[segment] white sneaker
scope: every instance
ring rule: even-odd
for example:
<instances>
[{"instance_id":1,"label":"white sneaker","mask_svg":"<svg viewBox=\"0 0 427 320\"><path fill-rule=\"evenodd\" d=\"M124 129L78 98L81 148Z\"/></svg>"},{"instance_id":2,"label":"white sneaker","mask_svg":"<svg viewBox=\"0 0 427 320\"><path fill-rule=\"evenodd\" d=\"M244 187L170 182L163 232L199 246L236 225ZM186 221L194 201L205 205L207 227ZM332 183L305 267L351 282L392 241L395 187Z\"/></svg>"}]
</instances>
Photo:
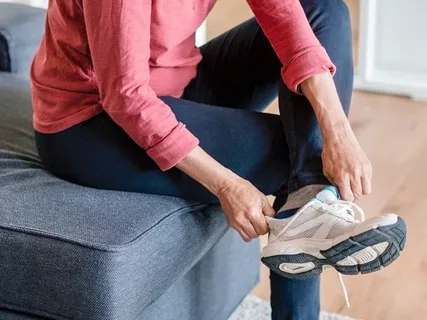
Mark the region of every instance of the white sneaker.
<instances>
[{"instance_id":1,"label":"white sneaker","mask_svg":"<svg viewBox=\"0 0 427 320\"><path fill-rule=\"evenodd\" d=\"M370 273L381 269L391 263L399 257L400 251L404 249L406 237L406 226L404 221L395 214L389 214L364 221L364 215L362 209L353 203L339 200L337 190L333 187L327 187L304 206L292 217L285 219L266 218L270 229L268 244L262 251L262 262L272 270L286 277L304 279L317 276L329 265L342 274L351 275ZM362 216L362 222L358 222L354 217L356 212Z\"/></svg>"}]
</instances>

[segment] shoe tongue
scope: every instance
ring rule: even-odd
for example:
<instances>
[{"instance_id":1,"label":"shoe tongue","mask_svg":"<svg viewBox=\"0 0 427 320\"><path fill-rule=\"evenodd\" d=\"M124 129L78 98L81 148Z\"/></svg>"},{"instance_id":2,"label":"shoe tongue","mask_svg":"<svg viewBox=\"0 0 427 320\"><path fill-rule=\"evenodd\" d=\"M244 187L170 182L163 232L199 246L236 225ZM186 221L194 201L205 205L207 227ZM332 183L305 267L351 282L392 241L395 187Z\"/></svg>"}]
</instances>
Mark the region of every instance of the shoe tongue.
<instances>
[{"instance_id":1,"label":"shoe tongue","mask_svg":"<svg viewBox=\"0 0 427 320\"><path fill-rule=\"evenodd\" d=\"M328 186L318 193L314 199L324 203L329 203L335 201L339 199L339 194L337 188L336 188L333 186Z\"/></svg>"}]
</instances>

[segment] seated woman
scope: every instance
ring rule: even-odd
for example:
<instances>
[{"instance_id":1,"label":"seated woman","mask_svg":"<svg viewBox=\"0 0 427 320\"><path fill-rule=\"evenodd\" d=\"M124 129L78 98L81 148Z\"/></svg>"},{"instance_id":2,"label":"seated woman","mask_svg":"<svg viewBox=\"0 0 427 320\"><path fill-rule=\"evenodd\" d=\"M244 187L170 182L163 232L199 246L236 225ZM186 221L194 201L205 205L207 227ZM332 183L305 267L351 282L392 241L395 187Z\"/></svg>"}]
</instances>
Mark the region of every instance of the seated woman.
<instances>
[{"instance_id":1,"label":"seated woman","mask_svg":"<svg viewBox=\"0 0 427 320\"><path fill-rule=\"evenodd\" d=\"M349 13L342 0L247 0L256 16L200 47L195 47L195 32L213 7L215 0L148 1L102 0L81 0L67 1L51 0L49 4L45 34L32 66L34 124L40 157L47 168L56 175L75 183L96 188L166 195L207 203L220 203L229 225L247 242L270 231L269 243L263 251L263 261L271 270L273 319L319 319L319 275L325 266L334 266L340 273L355 274L375 271L392 262L391 253L403 249L405 230L403 221L395 215L383 216L359 223L354 218L355 211L361 210L350 202L371 191L371 165L356 139L347 119L352 92L353 68ZM278 96L281 116L261 113ZM267 200L268 193L277 196L273 208Z\"/></svg>"}]
</instances>

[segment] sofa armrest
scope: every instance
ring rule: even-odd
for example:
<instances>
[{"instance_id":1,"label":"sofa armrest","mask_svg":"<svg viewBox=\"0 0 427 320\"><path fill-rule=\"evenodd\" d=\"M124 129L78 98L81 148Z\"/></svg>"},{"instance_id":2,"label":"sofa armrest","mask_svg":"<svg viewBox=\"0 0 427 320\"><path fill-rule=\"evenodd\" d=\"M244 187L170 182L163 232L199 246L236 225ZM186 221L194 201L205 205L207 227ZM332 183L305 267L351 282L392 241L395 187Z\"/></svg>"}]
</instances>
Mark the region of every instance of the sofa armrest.
<instances>
[{"instance_id":1,"label":"sofa armrest","mask_svg":"<svg viewBox=\"0 0 427 320\"><path fill-rule=\"evenodd\" d=\"M16 73L27 78L29 77L29 70L35 53L40 43L41 38L44 31L46 10L29 6L9 3L0 3L0 71Z\"/></svg>"}]
</instances>

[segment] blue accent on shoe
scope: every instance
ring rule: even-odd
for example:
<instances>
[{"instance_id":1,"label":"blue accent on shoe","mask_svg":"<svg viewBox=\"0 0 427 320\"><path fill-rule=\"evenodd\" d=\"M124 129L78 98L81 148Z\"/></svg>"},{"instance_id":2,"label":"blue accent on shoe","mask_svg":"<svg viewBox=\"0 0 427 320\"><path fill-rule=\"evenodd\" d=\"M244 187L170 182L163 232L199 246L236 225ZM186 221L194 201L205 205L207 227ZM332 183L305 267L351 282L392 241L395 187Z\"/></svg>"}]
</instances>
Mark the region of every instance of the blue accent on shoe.
<instances>
[{"instance_id":1,"label":"blue accent on shoe","mask_svg":"<svg viewBox=\"0 0 427 320\"><path fill-rule=\"evenodd\" d=\"M315 199L323 203L327 202L329 198L329 201L333 200L331 199L332 195L333 195L334 200L339 199L340 199L340 197L337 188L333 186L329 186L327 187L326 187L319 192L314 199Z\"/></svg>"},{"instance_id":2,"label":"blue accent on shoe","mask_svg":"<svg viewBox=\"0 0 427 320\"><path fill-rule=\"evenodd\" d=\"M338 199L340 199L340 195L337 188L333 186L329 186L327 187L323 190L328 190L335 194Z\"/></svg>"},{"instance_id":3,"label":"blue accent on shoe","mask_svg":"<svg viewBox=\"0 0 427 320\"><path fill-rule=\"evenodd\" d=\"M275 217L277 219L285 219L290 217L294 215L299 209L300 208L292 208L294 209L285 210L277 213Z\"/></svg>"},{"instance_id":4,"label":"blue accent on shoe","mask_svg":"<svg viewBox=\"0 0 427 320\"><path fill-rule=\"evenodd\" d=\"M313 198L323 203L325 203L323 200L317 197Z\"/></svg>"}]
</instances>

